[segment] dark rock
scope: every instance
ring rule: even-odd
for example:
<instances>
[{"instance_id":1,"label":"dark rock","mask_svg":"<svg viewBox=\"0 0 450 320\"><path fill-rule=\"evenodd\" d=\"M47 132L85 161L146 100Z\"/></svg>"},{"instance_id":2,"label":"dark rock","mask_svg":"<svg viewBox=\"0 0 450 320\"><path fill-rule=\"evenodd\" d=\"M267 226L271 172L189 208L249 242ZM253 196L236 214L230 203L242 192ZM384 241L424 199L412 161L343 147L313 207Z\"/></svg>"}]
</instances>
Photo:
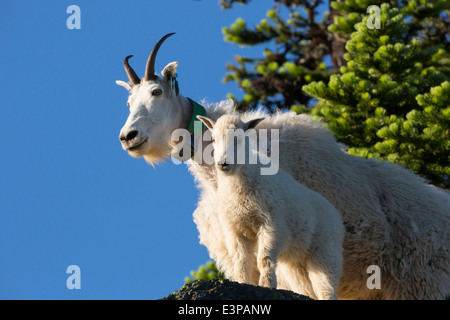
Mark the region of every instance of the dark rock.
<instances>
[{"instance_id":1,"label":"dark rock","mask_svg":"<svg viewBox=\"0 0 450 320\"><path fill-rule=\"evenodd\" d=\"M203 281L197 280L184 285L181 289L159 300L313 300L310 298L290 291L273 289L245 284L219 279L215 279L208 281Z\"/></svg>"}]
</instances>

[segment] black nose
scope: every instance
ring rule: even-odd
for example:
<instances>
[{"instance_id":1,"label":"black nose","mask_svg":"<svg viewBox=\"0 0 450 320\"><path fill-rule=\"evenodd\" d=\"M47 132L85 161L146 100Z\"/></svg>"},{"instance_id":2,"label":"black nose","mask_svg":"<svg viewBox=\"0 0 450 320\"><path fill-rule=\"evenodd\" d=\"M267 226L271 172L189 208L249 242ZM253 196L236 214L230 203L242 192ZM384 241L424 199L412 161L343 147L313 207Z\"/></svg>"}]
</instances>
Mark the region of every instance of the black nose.
<instances>
[{"instance_id":1,"label":"black nose","mask_svg":"<svg viewBox=\"0 0 450 320\"><path fill-rule=\"evenodd\" d=\"M224 171L228 170L229 168L229 164L225 163L221 164L218 164L219 168Z\"/></svg>"},{"instance_id":2,"label":"black nose","mask_svg":"<svg viewBox=\"0 0 450 320\"><path fill-rule=\"evenodd\" d=\"M126 136L121 135L119 138L121 141L129 141L133 139L137 136L139 132L137 130L133 130L129 132L126 135Z\"/></svg>"}]
</instances>

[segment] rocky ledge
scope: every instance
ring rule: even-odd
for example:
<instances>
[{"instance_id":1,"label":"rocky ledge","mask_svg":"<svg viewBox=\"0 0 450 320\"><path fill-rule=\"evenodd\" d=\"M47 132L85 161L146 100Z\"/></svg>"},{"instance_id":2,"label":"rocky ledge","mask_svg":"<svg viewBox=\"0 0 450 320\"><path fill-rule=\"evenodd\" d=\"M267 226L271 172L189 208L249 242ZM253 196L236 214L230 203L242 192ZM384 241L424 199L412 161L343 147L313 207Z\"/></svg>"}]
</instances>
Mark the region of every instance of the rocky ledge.
<instances>
[{"instance_id":1,"label":"rocky ledge","mask_svg":"<svg viewBox=\"0 0 450 320\"><path fill-rule=\"evenodd\" d=\"M208 281L203 281L197 280L186 284L181 288L173 293L159 300L313 300L310 298L290 291L284 290L271 289L269 288L244 284L222 279L216 279Z\"/></svg>"}]
</instances>

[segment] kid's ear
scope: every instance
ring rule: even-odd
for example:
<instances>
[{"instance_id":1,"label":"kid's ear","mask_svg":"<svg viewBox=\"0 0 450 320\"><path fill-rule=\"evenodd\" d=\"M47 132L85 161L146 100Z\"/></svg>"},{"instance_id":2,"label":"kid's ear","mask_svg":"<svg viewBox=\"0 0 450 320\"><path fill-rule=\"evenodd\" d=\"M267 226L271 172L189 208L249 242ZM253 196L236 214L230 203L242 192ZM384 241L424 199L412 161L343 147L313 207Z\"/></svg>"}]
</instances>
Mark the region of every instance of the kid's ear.
<instances>
[{"instance_id":1,"label":"kid's ear","mask_svg":"<svg viewBox=\"0 0 450 320\"><path fill-rule=\"evenodd\" d=\"M211 130L212 131L214 127L215 123L213 120L207 117L203 116L197 115L197 118L203 122L207 128Z\"/></svg>"},{"instance_id":2,"label":"kid's ear","mask_svg":"<svg viewBox=\"0 0 450 320\"><path fill-rule=\"evenodd\" d=\"M125 88L129 91L131 91L131 87L129 83L119 80L118 81L117 79L116 84Z\"/></svg>"},{"instance_id":3,"label":"kid's ear","mask_svg":"<svg viewBox=\"0 0 450 320\"><path fill-rule=\"evenodd\" d=\"M249 121L244 124L244 125L245 130L243 131L246 131L250 129L254 129L259 123L260 122L266 118L256 118L258 119L254 119Z\"/></svg>"}]
</instances>

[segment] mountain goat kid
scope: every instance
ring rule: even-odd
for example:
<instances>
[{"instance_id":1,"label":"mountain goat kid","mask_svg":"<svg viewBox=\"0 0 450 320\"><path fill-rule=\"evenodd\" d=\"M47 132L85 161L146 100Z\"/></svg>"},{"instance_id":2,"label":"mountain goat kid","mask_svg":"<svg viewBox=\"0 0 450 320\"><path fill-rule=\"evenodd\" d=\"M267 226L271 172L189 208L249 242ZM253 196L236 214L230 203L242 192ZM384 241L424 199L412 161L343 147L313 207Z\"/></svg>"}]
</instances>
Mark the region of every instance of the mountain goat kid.
<instances>
[{"instance_id":1,"label":"mountain goat kid","mask_svg":"<svg viewBox=\"0 0 450 320\"><path fill-rule=\"evenodd\" d=\"M225 271L225 276L236 281L273 288L277 287L276 269L278 264L296 271L297 275L288 281L297 282L294 286L301 287L303 292L316 299L337 299L336 292L342 272L343 258L343 243L344 227L339 213L324 197L297 182L292 176L280 169L275 175L261 175L262 162L249 161L251 154L255 158L264 156L255 150L246 146L246 137L251 138L249 133L263 118L243 122L237 115L224 115L215 122L207 117L197 116L212 132L218 186L216 202L219 225L216 234L220 234L224 237L225 247L219 255L218 265ZM238 160L237 156L241 150L244 156Z\"/></svg>"}]
</instances>

